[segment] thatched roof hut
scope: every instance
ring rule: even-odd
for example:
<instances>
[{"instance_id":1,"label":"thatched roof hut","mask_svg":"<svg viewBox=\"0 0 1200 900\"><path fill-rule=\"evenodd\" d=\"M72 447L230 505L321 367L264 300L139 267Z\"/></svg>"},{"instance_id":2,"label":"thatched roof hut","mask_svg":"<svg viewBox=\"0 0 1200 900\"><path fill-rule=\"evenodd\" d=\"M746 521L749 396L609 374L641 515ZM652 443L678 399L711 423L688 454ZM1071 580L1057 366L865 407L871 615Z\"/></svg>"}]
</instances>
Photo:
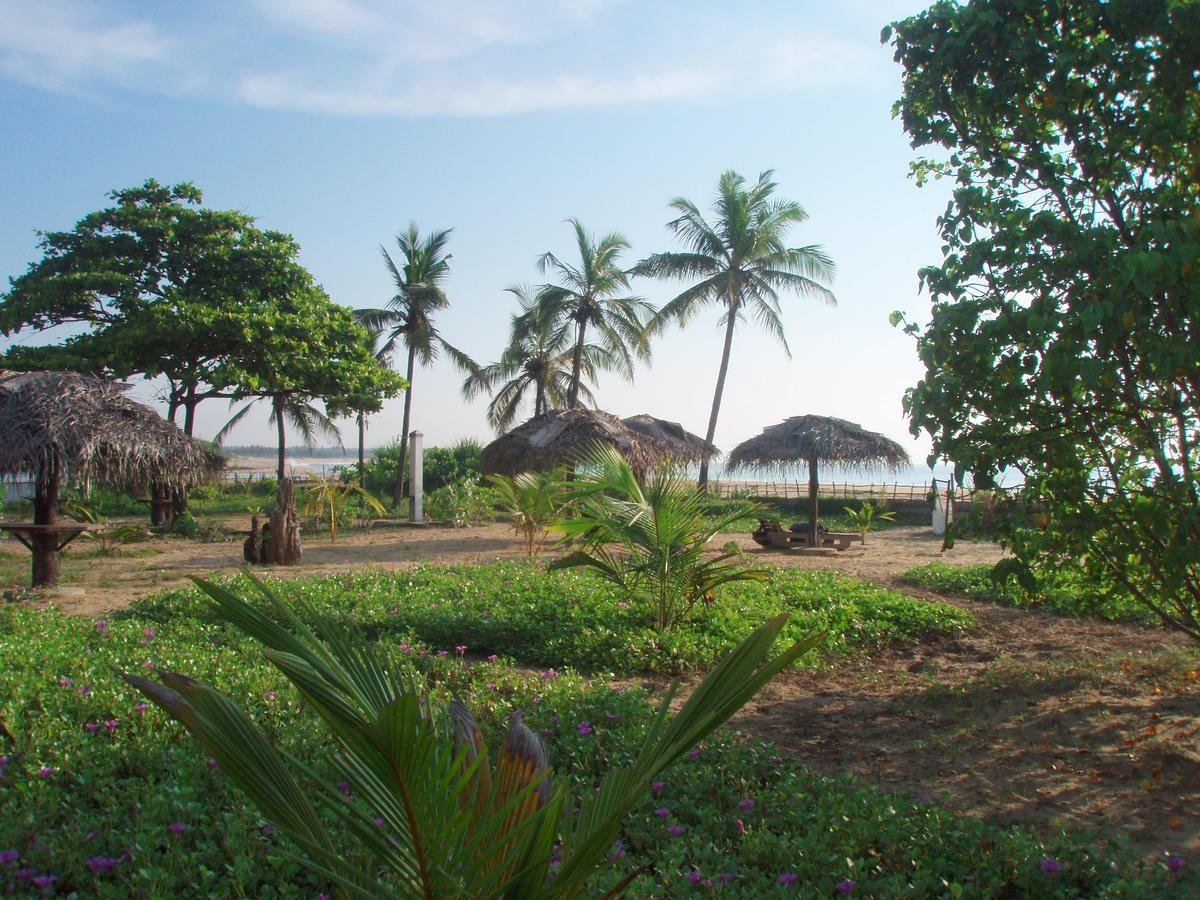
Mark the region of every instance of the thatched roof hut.
<instances>
[{"instance_id":1,"label":"thatched roof hut","mask_svg":"<svg viewBox=\"0 0 1200 900\"><path fill-rule=\"evenodd\" d=\"M56 526L59 488L64 479L87 480L119 485L163 485L182 489L209 478L224 462L218 455L202 447L153 410L126 397L124 385L79 373L50 371L14 372L0 370L0 470L0 476L30 475L35 483L35 511L33 537L35 587L56 580L58 540L52 529ZM52 560L45 557L53 544Z\"/></svg>"},{"instance_id":2,"label":"thatched roof hut","mask_svg":"<svg viewBox=\"0 0 1200 900\"><path fill-rule=\"evenodd\" d=\"M484 447L481 456L481 466L484 473L512 475L528 471L540 471L574 463L597 442L608 444L619 450L635 471L644 471L675 457L673 447L657 438L647 436L629 427L616 416L597 410L576 408L565 410L553 410L531 419Z\"/></svg>"},{"instance_id":3,"label":"thatched roof hut","mask_svg":"<svg viewBox=\"0 0 1200 900\"><path fill-rule=\"evenodd\" d=\"M814 546L817 540L818 516L818 466L822 462L844 469L896 468L909 462L909 455L899 444L880 434L868 431L857 424L837 418L806 415L789 418L778 424L766 428L758 435L740 444L727 456L725 472L751 468L786 470L806 466L809 474L809 543Z\"/></svg>"},{"instance_id":4,"label":"thatched roof hut","mask_svg":"<svg viewBox=\"0 0 1200 900\"><path fill-rule=\"evenodd\" d=\"M719 455L719 449L699 436L687 431L678 423L656 418L647 414L641 414L622 419L623 423L629 428L648 438L670 446L675 457L679 462L691 464Z\"/></svg>"}]
</instances>

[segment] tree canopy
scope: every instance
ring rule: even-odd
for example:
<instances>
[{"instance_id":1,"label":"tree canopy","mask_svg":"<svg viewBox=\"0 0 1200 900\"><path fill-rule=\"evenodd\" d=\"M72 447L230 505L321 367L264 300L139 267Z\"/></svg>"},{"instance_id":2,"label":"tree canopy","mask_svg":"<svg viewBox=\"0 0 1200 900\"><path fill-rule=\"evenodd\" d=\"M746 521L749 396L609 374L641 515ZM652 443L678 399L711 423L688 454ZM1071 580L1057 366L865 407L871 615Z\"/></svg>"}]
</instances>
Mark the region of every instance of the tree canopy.
<instances>
[{"instance_id":1,"label":"tree canopy","mask_svg":"<svg viewBox=\"0 0 1200 900\"><path fill-rule=\"evenodd\" d=\"M939 221L944 259L919 273L934 302L929 327L910 326L927 373L905 399L914 430L932 435L935 454L953 461L987 487L1003 469L1021 472L1020 509L1043 503L1049 526L1034 528L1022 514L1000 518L1002 532L1023 563L1079 567L1098 589L1126 591L1150 605L1167 622L1200 638L1200 452L1200 359L1195 352L1200 331L1200 221L1200 3L1190 0L974 0L968 3L942 2L883 31L904 71L903 94L895 109L916 147L936 148L936 157L915 163L916 178L953 178L953 197Z\"/></svg>"}]
</instances>

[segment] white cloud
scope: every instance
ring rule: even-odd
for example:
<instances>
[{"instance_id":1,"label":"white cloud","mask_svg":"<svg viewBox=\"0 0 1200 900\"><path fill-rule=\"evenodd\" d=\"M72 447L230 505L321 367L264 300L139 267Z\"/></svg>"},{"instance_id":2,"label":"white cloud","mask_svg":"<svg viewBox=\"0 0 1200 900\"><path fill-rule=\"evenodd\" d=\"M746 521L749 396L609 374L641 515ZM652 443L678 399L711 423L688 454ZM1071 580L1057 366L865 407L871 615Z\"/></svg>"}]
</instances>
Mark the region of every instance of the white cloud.
<instances>
[{"instance_id":1,"label":"white cloud","mask_svg":"<svg viewBox=\"0 0 1200 900\"><path fill-rule=\"evenodd\" d=\"M17 0L0 0L0 70L14 78L42 87L60 90L77 90L107 81L125 84L149 66L156 66L168 58L173 43L160 33L153 23L142 21L110 22L95 7L68 0L47 0L34 4Z\"/></svg>"}]
</instances>

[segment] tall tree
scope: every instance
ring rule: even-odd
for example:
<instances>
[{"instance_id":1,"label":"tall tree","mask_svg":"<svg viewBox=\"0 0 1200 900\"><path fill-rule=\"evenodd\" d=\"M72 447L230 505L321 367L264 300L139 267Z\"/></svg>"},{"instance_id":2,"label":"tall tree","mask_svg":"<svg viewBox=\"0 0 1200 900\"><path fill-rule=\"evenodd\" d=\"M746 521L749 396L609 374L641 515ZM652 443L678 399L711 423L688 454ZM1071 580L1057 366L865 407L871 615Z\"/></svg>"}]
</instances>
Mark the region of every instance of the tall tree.
<instances>
[{"instance_id":1,"label":"tall tree","mask_svg":"<svg viewBox=\"0 0 1200 900\"><path fill-rule=\"evenodd\" d=\"M953 461L983 488L1007 468L1024 476L1010 508L1001 503L993 522L1024 568L1082 577L1097 597L1116 590L1143 602L1167 624L1200 639L1200 307L1197 274L1200 269L1200 3L1190 0L976 0L940 3L883 31L904 71L903 93L896 109L915 147L936 147L936 159L917 162L917 178L945 177L956 185L939 223L944 258L919 273L933 300L929 326L909 325L927 372L905 400L915 432L928 431L936 454ZM1026 511L1035 502L1046 512L1043 528L1029 523Z\"/></svg>"},{"instance_id":2,"label":"tall tree","mask_svg":"<svg viewBox=\"0 0 1200 900\"><path fill-rule=\"evenodd\" d=\"M468 400L487 392L492 398L487 411L489 423L501 433L507 431L518 419L527 402L527 393L533 392L533 415L540 415L551 409L567 406L571 388L575 340L575 329L548 304L540 302L538 297L527 285L507 289L520 301L521 312L513 315L508 345L497 362L480 367L465 379L462 390ZM611 355L597 344L586 344L582 354L581 374L583 379L594 382L598 371L614 367ZM587 403L594 405L594 398L588 385L581 382L578 391Z\"/></svg>"},{"instance_id":3,"label":"tall tree","mask_svg":"<svg viewBox=\"0 0 1200 900\"><path fill-rule=\"evenodd\" d=\"M452 255L446 252L451 229L435 231L422 239L414 221L395 238L402 258L399 266L385 246L380 249L397 291L384 308L356 310L355 315L364 326L387 333L381 353L386 359L401 343L407 351L406 382L408 386L404 404L399 465L393 491L393 503L398 505L403 501L408 437L411 420L412 385L417 361L427 366L443 351L457 367L470 373L475 367L468 356L443 339L434 322L434 315L450 305L441 283L449 272Z\"/></svg>"},{"instance_id":4,"label":"tall tree","mask_svg":"<svg viewBox=\"0 0 1200 900\"><path fill-rule=\"evenodd\" d=\"M634 266L633 274L660 278L701 279L666 304L648 325L651 334L661 331L672 321L685 326L700 309L715 303L723 309L720 324L725 328L724 343L706 435L707 443L714 442L736 325L749 315L781 344L787 357L791 356L781 319L779 292L784 290L836 304L835 297L821 281L831 280L836 266L819 246L788 247L785 243L789 229L809 218L799 203L772 198L777 186L772 180L773 171L763 171L755 184L748 186L742 176L730 169L721 175L713 207L714 219L710 224L692 201L679 197L669 204L680 214L667 225L686 246L686 251L657 253ZM703 490L708 482L708 459L700 465L699 486Z\"/></svg>"},{"instance_id":5,"label":"tall tree","mask_svg":"<svg viewBox=\"0 0 1200 900\"><path fill-rule=\"evenodd\" d=\"M539 301L553 317L572 323L575 330L567 408L577 407L585 366L585 351L590 328L596 341L615 369L632 380L634 356L648 360L650 353L643 320L654 314L654 308L642 298L624 294L630 289L628 273L618 264L619 255L630 246L624 237L614 232L596 238L587 232L577 218L568 220L574 229L579 260L578 264L566 263L548 251L539 260L539 270L557 275L558 284L546 284L539 294Z\"/></svg>"}]
</instances>

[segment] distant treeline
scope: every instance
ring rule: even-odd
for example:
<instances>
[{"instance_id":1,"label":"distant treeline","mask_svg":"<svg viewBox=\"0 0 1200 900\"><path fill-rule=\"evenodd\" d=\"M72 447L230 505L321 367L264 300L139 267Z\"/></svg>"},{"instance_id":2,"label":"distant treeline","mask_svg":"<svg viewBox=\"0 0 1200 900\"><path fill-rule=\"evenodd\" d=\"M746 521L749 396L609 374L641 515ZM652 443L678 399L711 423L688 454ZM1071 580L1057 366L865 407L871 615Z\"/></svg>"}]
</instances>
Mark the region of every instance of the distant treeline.
<instances>
[{"instance_id":1,"label":"distant treeline","mask_svg":"<svg viewBox=\"0 0 1200 900\"><path fill-rule=\"evenodd\" d=\"M261 457L275 458L278 453L277 446L253 445L238 446L226 445L222 447L230 456ZM353 455L354 449L337 446L328 447L302 447L302 456L312 458L345 458ZM369 447L366 451L367 456L373 456L375 451Z\"/></svg>"}]
</instances>

